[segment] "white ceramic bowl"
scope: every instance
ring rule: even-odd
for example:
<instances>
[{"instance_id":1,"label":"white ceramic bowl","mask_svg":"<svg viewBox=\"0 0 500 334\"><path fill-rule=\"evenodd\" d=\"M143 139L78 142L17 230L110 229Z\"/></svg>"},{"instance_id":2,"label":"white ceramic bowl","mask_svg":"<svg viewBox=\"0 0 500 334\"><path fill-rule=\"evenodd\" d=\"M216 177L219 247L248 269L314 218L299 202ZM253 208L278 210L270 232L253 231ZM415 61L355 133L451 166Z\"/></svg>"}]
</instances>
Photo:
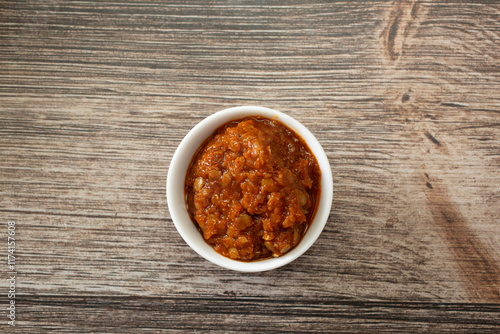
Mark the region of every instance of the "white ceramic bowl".
<instances>
[{"instance_id":1,"label":"white ceramic bowl","mask_svg":"<svg viewBox=\"0 0 500 334\"><path fill-rule=\"evenodd\" d=\"M171 217L178 231L188 245L200 255L206 259L224 268L245 272L256 272L274 269L289 263L297 258L309 249L317 239L325 226L330 211L333 194L333 183L330 165L323 148L311 132L299 122L287 115L272 109L254 106L244 106L226 109L211 115L199 123L187 134L178 147L172 159L169 169L166 188L168 205ZM303 138L317 159L321 170L321 192L319 206L313 222L299 244L290 251L280 257L250 262L241 262L222 256L204 241L202 236L191 220L186 209L184 190L184 184L188 166L195 152L206 138L210 136L218 127L230 121L250 116L257 116L259 115L271 119L277 120L283 123Z\"/></svg>"}]
</instances>

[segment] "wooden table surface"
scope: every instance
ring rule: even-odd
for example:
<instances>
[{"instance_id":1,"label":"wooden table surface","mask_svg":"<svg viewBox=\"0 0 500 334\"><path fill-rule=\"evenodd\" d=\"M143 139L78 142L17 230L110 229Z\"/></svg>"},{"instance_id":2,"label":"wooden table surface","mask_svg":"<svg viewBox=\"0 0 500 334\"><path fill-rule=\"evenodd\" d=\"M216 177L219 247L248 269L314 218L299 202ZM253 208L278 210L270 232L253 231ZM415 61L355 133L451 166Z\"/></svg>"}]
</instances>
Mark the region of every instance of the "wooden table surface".
<instances>
[{"instance_id":1,"label":"wooden table surface","mask_svg":"<svg viewBox=\"0 0 500 334\"><path fill-rule=\"evenodd\" d=\"M0 332L130 333L151 332L181 333L428 332L500 332L500 1L492 1L286 1L149 1L122 1L2 0L0 7L0 236L3 260L0 264ZM283 111L306 125L323 145L332 166L334 203L326 226L315 245L294 263L268 272L249 274L222 269L201 258L184 242L173 225L166 202L165 183L171 157L185 134L202 119L217 111L237 105L259 105ZM16 298L8 298L7 238L9 221L15 221ZM8 326L8 305L14 299L16 307L16 328Z\"/></svg>"}]
</instances>

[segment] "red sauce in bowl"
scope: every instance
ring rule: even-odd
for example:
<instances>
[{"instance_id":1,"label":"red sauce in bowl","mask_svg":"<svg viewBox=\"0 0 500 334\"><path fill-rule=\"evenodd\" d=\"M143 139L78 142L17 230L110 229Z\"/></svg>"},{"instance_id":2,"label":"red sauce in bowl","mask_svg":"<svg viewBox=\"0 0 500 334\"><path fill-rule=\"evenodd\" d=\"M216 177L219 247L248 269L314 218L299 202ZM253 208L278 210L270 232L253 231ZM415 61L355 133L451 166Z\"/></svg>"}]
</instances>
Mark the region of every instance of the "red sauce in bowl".
<instances>
[{"instance_id":1,"label":"red sauce in bowl","mask_svg":"<svg viewBox=\"0 0 500 334\"><path fill-rule=\"evenodd\" d=\"M188 168L185 181L186 205L191 218L202 234L205 241L221 254L235 260L248 261L281 256L299 243L315 216L319 200L321 172L317 161L305 141L279 121L258 116L229 122L220 127L208 138L202 144L193 157Z\"/></svg>"}]
</instances>

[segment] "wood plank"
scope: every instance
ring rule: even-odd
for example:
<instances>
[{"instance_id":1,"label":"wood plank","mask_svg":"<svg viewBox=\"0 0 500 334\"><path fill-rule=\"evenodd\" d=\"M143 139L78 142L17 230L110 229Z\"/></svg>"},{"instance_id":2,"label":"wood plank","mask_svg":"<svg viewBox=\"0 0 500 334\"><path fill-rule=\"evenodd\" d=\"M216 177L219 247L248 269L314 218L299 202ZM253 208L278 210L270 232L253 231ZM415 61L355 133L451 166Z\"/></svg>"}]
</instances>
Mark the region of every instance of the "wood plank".
<instances>
[{"instance_id":1,"label":"wood plank","mask_svg":"<svg viewBox=\"0 0 500 334\"><path fill-rule=\"evenodd\" d=\"M237 331L243 323L250 332L349 331L498 331L500 292L500 157L500 4L496 1L409 1L333 2L316 0L255 2L197 1L5 1L0 6L0 221L17 221L20 321L27 333L46 330L69 332L133 332L135 326L147 331ZM297 118L316 135L332 164L334 202L327 226L316 244L293 264L270 272L246 275L217 268L194 253L176 232L166 206L165 183L171 157L185 134L204 117L227 107L252 104L274 108ZM194 316L208 311L206 318Z\"/></svg>"},{"instance_id":2,"label":"wood plank","mask_svg":"<svg viewBox=\"0 0 500 334\"><path fill-rule=\"evenodd\" d=\"M371 331L421 333L423 331L436 332L471 332L479 330L484 333L497 333L500 326L498 316L500 309L499 304L457 304L435 303L351 301L326 298L320 302L306 298L300 299L239 298L232 296L221 297L217 299L185 295L160 298L142 297L95 297L86 296L36 296L20 299L22 311L29 313L37 323L36 327L29 323L19 322L23 329L42 329L61 332L76 333L106 333L166 332L173 333L190 332L239 333L243 331L251 333L271 332L276 333L321 333L335 331L362 332Z\"/></svg>"}]
</instances>

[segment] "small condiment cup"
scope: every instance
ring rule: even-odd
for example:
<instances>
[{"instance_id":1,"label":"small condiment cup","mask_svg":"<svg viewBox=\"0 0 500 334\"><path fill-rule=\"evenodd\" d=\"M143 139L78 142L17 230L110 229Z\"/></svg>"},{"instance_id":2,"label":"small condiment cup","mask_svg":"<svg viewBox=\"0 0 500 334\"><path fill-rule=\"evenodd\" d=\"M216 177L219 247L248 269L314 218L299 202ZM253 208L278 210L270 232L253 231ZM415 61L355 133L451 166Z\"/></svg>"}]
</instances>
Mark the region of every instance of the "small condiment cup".
<instances>
[{"instance_id":1,"label":"small condiment cup","mask_svg":"<svg viewBox=\"0 0 500 334\"><path fill-rule=\"evenodd\" d=\"M206 118L196 125L185 137L179 145L172 158L168 172L166 189L168 205L171 217L176 228L187 244L201 256L215 264L228 269L245 272L259 272L274 269L285 265L296 259L308 250L320 235L327 221L331 207L333 195L333 183L330 165L327 157L321 145L311 132L299 122L286 114L272 109L255 106L242 106L227 109L217 112ZM244 118L251 116L260 116L279 121L292 130L305 141L317 159L321 172L321 192L317 211L312 223L300 242L291 250L278 258L270 258L249 262L238 261L222 256L206 243L198 230L190 218L185 203L185 188L184 184L188 166L193 156L202 143L220 126L230 121Z\"/></svg>"}]
</instances>

